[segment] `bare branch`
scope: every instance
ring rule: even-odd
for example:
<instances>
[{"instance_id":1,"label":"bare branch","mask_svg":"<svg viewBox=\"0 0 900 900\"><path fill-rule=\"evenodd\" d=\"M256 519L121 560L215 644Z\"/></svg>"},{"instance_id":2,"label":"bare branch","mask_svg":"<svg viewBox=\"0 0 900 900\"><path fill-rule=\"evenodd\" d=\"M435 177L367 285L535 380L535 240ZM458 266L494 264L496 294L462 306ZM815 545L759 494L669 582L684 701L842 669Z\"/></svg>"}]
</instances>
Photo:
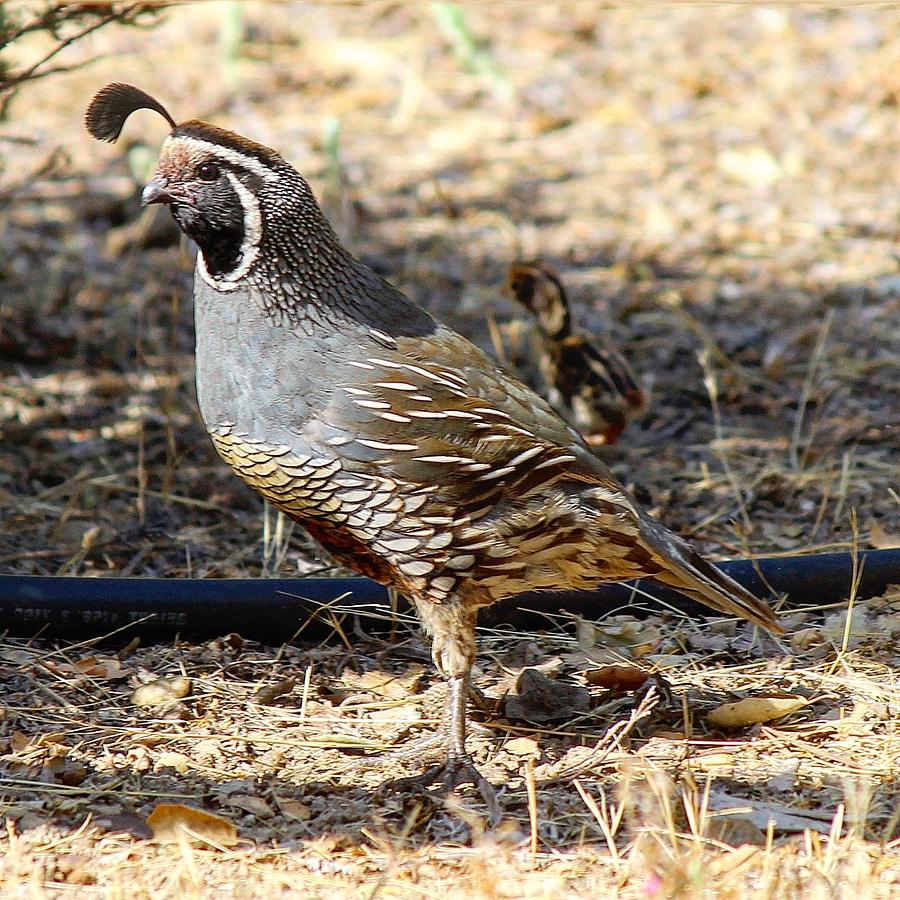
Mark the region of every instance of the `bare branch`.
<instances>
[{"instance_id":1,"label":"bare branch","mask_svg":"<svg viewBox=\"0 0 900 900\"><path fill-rule=\"evenodd\" d=\"M48 63L67 48L100 29L114 23L135 27L143 17L153 15L174 4L168 0L141 2L72 3L58 2L50 3L32 18L23 22L15 22L0 10L0 50L28 34L44 31L53 36L57 43L36 61L17 71L6 71L0 65L0 95L5 95L0 103L0 119L4 118L17 91L23 83L62 72L71 71L87 64L87 60L78 63L48 67ZM73 25L78 27L74 32L64 36L64 30Z\"/></svg>"}]
</instances>

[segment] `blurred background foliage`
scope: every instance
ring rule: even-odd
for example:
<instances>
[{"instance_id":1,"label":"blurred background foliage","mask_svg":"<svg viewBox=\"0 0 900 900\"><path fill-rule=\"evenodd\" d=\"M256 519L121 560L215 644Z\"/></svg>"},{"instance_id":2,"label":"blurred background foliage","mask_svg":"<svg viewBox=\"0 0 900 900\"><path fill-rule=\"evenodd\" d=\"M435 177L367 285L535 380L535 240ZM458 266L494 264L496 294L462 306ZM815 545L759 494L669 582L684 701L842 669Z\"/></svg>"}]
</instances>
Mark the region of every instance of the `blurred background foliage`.
<instances>
[{"instance_id":1,"label":"blurred background foliage","mask_svg":"<svg viewBox=\"0 0 900 900\"><path fill-rule=\"evenodd\" d=\"M0 57L0 119L5 117L12 99L19 88L29 82L66 72L85 64L82 58L70 62L59 62L59 55L68 48L108 25L128 26L151 20L154 14L167 4L163 2L35 2L31 3L9 2L0 7L0 53L8 51L6 56ZM32 36L43 43L41 50L32 50L33 44L20 56L16 53Z\"/></svg>"},{"instance_id":2,"label":"blurred background foliage","mask_svg":"<svg viewBox=\"0 0 900 900\"><path fill-rule=\"evenodd\" d=\"M166 129L158 115L137 113L117 146L98 145L82 129L83 108L96 89L113 79L132 82L156 95L178 119L204 117L277 148L308 177L340 233L369 264L529 379L535 376L522 313L498 293L508 264L517 257L544 256L562 270L581 327L611 335L655 394L652 411L629 431L610 462L666 520L723 553L847 545L852 507L889 534L897 530L898 316L900 9L877 4L814 5L525 3L227 2L197 3L4 3L2 9L5 120L0 125L0 365L7 376L0 406L4 443L0 483L20 523L6 556L32 572L63 566L100 508L130 536L123 546L85 552L74 568L184 572L186 545L194 573L257 571L260 522L257 502L222 474L197 422L192 393L191 255L164 211L141 211L138 198ZM224 547L201 537L220 517L171 498L210 496L238 517ZM151 522L182 542L147 535ZM21 547L50 555L26 561Z\"/></svg>"}]
</instances>

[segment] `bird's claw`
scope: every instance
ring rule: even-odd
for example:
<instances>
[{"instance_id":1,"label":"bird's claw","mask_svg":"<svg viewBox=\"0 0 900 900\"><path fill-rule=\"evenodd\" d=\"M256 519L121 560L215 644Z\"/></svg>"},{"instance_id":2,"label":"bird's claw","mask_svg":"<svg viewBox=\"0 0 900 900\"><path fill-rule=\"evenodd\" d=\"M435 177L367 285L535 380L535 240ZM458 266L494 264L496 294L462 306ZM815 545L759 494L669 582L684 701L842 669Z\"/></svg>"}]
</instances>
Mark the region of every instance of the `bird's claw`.
<instances>
[{"instance_id":1,"label":"bird's claw","mask_svg":"<svg viewBox=\"0 0 900 900\"><path fill-rule=\"evenodd\" d=\"M446 797L458 787L471 783L479 792L487 808L489 827L495 827L501 820L501 811L494 788L478 770L468 755L452 756L441 763L431 767L421 774L394 779L386 783L381 790L390 790L397 793L413 790L423 791L432 796ZM436 791L430 790L435 784L440 785Z\"/></svg>"}]
</instances>

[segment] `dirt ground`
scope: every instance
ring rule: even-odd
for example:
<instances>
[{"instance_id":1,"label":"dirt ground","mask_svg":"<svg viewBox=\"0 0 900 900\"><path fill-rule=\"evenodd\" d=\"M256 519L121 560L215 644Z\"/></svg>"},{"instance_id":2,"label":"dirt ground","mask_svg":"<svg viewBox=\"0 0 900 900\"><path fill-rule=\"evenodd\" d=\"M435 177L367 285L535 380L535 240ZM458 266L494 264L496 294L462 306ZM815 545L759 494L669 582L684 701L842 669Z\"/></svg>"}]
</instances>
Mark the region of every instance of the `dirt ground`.
<instances>
[{"instance_id":1,"label":"dirt ground","mask_svg":"<svg viewBox=\"0 0 900 900\"><path fill-rule=\"evenodd\" d=\"M13 574L219 578L332 572L300 530L283 529L217 459L197 416L192 379L191 255L163 211L141 212L138 197L166 128L151 112L133 116L119 145L97 145L80 123L91 93L110 80L132 81L161 99L177 119L204 117L281 150L309 179L348 245L413 297L487 349L513 359L526 322L498 290L508 263L542 255L563 271L581 327L613 336L654 396L650 411L605 455L616 473L663 521L715 557L900 546L900 169L900 8L863 3L842 9L676 4L604 8L581 2L463 4L461 17L445 4L186 3L144 30L109 28L68 49L62 61L92 64L24 87L0 132L0 572ZM441 688L415 625L402 621L388 640L339 615L331 641L266 647L232 634L207 642L135 647L126 631L101 644L7 637L0 640L0 795L0 897L673 897L895 897L900 889L899 590L835 609L791 612L783 641L730 622L611 614L598 627L560 614L540 633L482 630L477 681L488 697L470 740L478 764L499 789L505 822L487 832L480 798L465 789L448 804L385 786L386 773L354 766L362 753L396 747L435 726ZM714 715L729 700L780 697L784 717L727 728ZM631 691L634 667L663 676L665 688ZM167 840L179 815L201 836ZM134 691L164 678L154 703ZM38 40L5 51L25 57L41 50Z\"/></svg>"}]
</instances>

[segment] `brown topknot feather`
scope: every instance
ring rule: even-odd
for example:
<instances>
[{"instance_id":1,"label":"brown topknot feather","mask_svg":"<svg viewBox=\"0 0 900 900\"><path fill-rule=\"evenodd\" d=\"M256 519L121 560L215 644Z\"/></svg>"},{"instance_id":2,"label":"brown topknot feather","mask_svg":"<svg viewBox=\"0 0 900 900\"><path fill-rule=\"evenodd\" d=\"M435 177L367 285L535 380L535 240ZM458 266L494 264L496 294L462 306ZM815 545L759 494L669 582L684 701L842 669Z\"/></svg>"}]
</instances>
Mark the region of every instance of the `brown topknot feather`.
<instances>
[{"instance_id":1,"label":"brown topknot feather","mask_svg":"<svg viewBox=\"0 0 900 900\"><path fill-rule=\"evenodd\" d=\"M156 111L165 118L173 130L177 127L175 121L161 103L139 88L123 83L111 83L97 92L91 101L85 113L85 125L90 134L95 138L102 141L115 142L118 138L128 117L134 112L141 109L150 109Z\"/></svg>"}]
</instances>

